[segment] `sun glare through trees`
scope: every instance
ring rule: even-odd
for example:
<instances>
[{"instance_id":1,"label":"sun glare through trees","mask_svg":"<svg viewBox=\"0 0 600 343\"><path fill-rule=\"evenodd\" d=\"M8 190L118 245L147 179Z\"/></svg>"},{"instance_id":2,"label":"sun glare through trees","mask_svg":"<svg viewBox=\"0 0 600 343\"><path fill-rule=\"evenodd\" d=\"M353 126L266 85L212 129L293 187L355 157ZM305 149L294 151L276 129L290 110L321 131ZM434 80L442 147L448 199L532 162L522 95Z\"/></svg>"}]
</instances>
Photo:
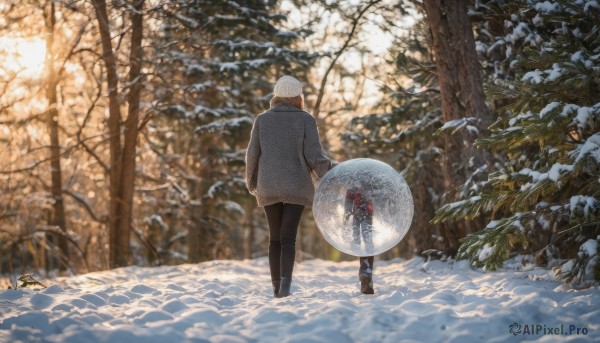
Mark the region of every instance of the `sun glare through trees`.
<instances>
[{"instance_id":1,"label":"sun glare through trees","mask_svg":"<svg viewBox=\"0 0 600 343\"><path fill-rule=\"evenodd\" d=\"M0 69L0 73L4 74L11 73L19 73L19 77L30 78L41 78L44 68L46 49L46 41L40 38L26 38L0 37L0 55L3 61L3 65Z\"/></svg>"}]
</instances>

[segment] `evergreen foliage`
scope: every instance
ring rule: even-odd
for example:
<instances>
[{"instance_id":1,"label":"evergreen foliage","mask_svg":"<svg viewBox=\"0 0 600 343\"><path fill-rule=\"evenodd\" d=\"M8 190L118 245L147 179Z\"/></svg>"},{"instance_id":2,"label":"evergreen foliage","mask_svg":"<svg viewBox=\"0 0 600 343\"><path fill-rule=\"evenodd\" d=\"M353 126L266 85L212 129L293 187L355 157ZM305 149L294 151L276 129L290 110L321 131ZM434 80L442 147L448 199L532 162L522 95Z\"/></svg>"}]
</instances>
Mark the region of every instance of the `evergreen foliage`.
<instances>
[{"instance_id":1,"label":"evergreen foliage","mask_svg":"<svg viewBox=\"0 0 600 343\"><path fill-rule=\"evenodd\" d=\"M512 252L537 253L538 264L562 263L554 269L557 276L567 281L600 280L600 264L597 246L600 239L600 106L600 9L596 1L529 1L511 9L514 18L521 13L527 13L538 36L548 38L541 41L539 48L524 48L522 54L510 64L517 74L514 80L498 78L488 85L488 95L498 106L497 110L501 117L490 126L491 134L477 141L476 147L502 153L507 161L489 175L479 194L445 206L438 211L434 221L441 221L475 216L483 212L492 212L497 219L490 222L485 229L463 239L458 258L471 260L476 265L491 270L497 269ZM533 26L525 23L514 26L530 30Z\"/></svg>"},{"instance_id":2,"label":"evergreen foliage","mask_svg":"<svg viewBox=\"0 0 600 343\"><path fill-rule=\"evenodd\" d=\"M401 250L406 254L418 253L431 248L443 249L442 226L429 224L435 209L440 207L443 193L443 175L439 173L443 151L443 138L434 134L442 125L438 82L434 72L435 66L431 53L430 40L427 24L422 19L412 27L410 33L396 41L392 53L393 59L388 62L394 66L395 72L389 75L388 84L380 89L384 95L380 105L386 112L359 116L352 119L342 136L345 152L353 157L368 157L385 161L401 172L407 181L415 198L415 216L413 225L414 229L408 232L409 237L403 241Z\"/></svg>"},{"instance_id":3,"label":"evergreen foliage","mask_svg":"<svg viewBox=\"0 0 600 343\"><path fill-rule=\"evenodd\" d=\"M243 241L243 237L229 239L230 230L223 236L222 229L229 229L243 221L242 214L255 208L255 199L247 194L243 178L245 149L255 115L268 109L274 82L284 74L292 74L303 80L316 55L292 48L295 41L303 37L304 32L289 32L280 28L286 19L272 2L243 0L225 1L187 0L165 4L159 17L163 21L157 33L160 47L156 52L157 79L154 92L157 102L156 135L150 146L165 163L166 173L186 181L172 185L172 191L164 195L164 201L178 203L177 209L161 215L195 217L188 222L190 226L203 225L211 230L201 234L205 237L217 237L211 248L216 248L217 242ZM232 256L230 247L220 258L243 257L239 255ZM161 130L161 127L177 127L179 132L174 136L172 130ZM160 208L148 211L153 214L161 212ZM238 252L244 249L233 249Z\"/></svg>"}]
</instances>

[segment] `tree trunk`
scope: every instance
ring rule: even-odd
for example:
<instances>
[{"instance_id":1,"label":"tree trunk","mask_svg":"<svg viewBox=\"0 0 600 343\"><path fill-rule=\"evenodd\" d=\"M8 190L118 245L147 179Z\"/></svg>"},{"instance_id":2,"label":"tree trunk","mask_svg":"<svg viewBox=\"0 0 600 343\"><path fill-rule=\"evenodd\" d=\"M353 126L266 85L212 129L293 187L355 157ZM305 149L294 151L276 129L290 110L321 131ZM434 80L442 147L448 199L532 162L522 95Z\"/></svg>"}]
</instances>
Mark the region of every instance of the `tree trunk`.
<instances>
[{"instance_id":1,"label":"tree trunk","mask_svg":"<svg viewBox=\"0 0 600 343\"><path fill-rule=\"evenodd\" d=\"M422 209L414 212L414 224L413 229L409 231L408 238L412 237L414 245L410 244L406 247L416 249L416 251L403 252L402 257L416 253L420 253L425 250L430 249L435 247L434 235L437 235L436 228L441 226L439 225L433 226L430 221L434 214L434 210L431 205L433 202L432 196L430 195L429 188L440 189L434 186L440 186L437 181L441 179L434 174L430 173L426 170L421 171L416 174L415 191L415 209Z\"/></svg>"},{"instance_id":2,"label":"tree trunk","mask_svg":"<svg viewBox=\"0 0 600 343\"><path fill-rule=\"evenodd\" d=\"M423 4L431 30L433 42L433 47L441 93L441 107L444 122L464 117L476 117L484 124L488 122L489 111L485 103L485 98L471 24L467 12L468 0L423 0ZM464 184L469 172L467 168L468 162L472 157L478 158L472 148L472 139L463 132L455 134L445 133L445 150L443 166L445 194L445 202L451 202L457 200L459 195L458 188ZM446 244L452 252L459 246L458 240L468 233L467 226L463 223L449 224L446 231Z\"/></svg>"},{"instance_id":3,"label":"tree trunk","mask_svg":"<svg viewBox=\"0 0 600 343\"><path fill-rule=\"evenodd\" d=\"M55 13L55 6L54 2L50 2L49 8L45 15L47 32L46 45L46 67L48 74L46 93L46 97L48 102L47 121L50 139L50 156L51 178L51 193L54 200L53 209L53 214L49 225L59 227L65 236L67 234L66 221L64 202L62 195L62 173L60 153L57 101L57 95L58 79L55 68L54 43L54 29L56 20ZM61 235L56 235L54 241L56 242L62 255L57 261L69 261L69 252L67 239ZM65 271L67 266L63 263L58 262L58 270Z\"/></svg>"},{"instance_id":4,"label":"tree trunk","mask_svg":"<svg viewBox=\"0 0 600 343\"><path fill-rule=\"evenodd\" d=\"M118 251L125 252L129 252L129 241L132 218L133 202L133 197L135 185L136 150L138 134L138 127L140 104L140 97L142 86L141 71L143 52L141 45L143 37L143 16L142 12L145 0L137 0L134 4L134 9L131 13L132 29L131 43L129 61L129 81L130 87L127 100L128 102L128 115L125 123L124 138L124 144L122 153L121 170L121 184L119 197L120 201L120 216L117 221L118 225L117 230L123 237L117 241ZM119 254L117 257L116 265L125 265L129 264L129 254Z\"/></svg>"},{"instance_id":5,"label":"tree trunk","mask_svg":"<svg viewBox=\"0 0 600 343\"><path fill-rule=\"evenodd\" d=\"M214 254L209 247L217 243L219 234L212 226L210 219L214 214L214 200L209 198L205 197L213 182L215 173L214 153L211 148L218 146L217 137L209 133L194 134L189 144L196 144L197 148L197 157L188 160L191 167L199 161L199 167L188 168L188 170L197 170L199 181L194 181L191 193L197 196L201 199L201 204L196 213L191 214L194 217L193 224L188 227L188 262L193 263L201 262L213 259ZM219 100L220 95L215 87L204 92L201 101L211 107L219 105ZM210 49L204 53L206 58L217 60L219 57L219 53L218 49ZM186 151L186 156L190 155Z\"/></svg>"},{"instance_id":6,"label":"tree trunk","mask_svg":"<svg viewBox=\"0 0 600 343\"><path fill-rule=\"evenodd\" d=\"M109 224L109 264L110 268L114 268L127 265L129 260L129 231L121 232L119 222L121 214L121 207L122 199L119 198L121 186L121 148L120 125L121 117L120 106L118 98L118 86L117 65L112 46L111 36L106 5L106 0L92 0L95 10L100 34L103 53L102 58L106 67L109 103L109 117L108 121L110 154L110 185Z\"/></svg>"},{"instance_id":7,"label":"tree trunk","mask_svg":"<svg viewBox=\"0 0 600 343\"><path fill-rule=\"evenodd\" d=\"M215 241L217 233L211 232L209 220L211 213L211 200L204 197L208 191L211 185L211 177L213 173L209 147L214 145L212 137L208 134L200 134L200 138L198 144L200 145L199 152L200 160L199 181L195 181L195 185L193 194L197 194L202 200L197 213L191 214L197 219L189 226L187 239L188 245L188 263L197 263L212 259L209 247L210 243Z\"/></svg>"}]
</instances>

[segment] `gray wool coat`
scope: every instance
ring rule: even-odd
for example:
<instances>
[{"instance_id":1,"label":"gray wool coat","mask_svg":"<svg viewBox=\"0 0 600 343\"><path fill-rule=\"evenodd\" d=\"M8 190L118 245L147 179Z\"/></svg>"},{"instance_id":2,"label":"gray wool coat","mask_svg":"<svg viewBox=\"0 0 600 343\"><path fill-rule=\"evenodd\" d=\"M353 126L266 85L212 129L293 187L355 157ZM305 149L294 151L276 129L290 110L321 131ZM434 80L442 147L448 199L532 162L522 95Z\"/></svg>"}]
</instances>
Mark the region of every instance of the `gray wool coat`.
<instances>
[{"instance_id":1,"label":"gray wool coat","mask_svg":"<svg viewBox=\"0 0 600 343\"><path fill-rule=\"evenodd\" d=\"M314 186L311 174L319 178L323 177L334 165L323 153L319 139L318 131L315 119L308 113L292 105L286 104L277 104L267 111L258 115L253 126L249 143L246 154L246 171L245 180L249 192L256 197L259 206L264 207L278 202L303 205L308 207L312 206L314 194Z\"/></svg>"}]
</instances>

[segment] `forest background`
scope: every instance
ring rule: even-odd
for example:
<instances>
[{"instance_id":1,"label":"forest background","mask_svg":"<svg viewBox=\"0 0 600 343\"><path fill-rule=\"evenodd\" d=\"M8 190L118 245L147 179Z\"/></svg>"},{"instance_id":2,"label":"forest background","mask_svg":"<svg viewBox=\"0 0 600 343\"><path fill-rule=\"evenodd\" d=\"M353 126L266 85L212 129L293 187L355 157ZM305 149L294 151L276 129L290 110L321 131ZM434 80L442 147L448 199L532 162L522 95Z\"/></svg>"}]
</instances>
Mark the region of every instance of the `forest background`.
<instances>
[{"instance_id":1,"label":"forest background","mask_svg":"<svg viewBox=\"0 0 600 343\"><path fill-rule=\"evenodd\" d=\"M406 239L379 258L413 257L470 259L474 266L494 270L513 254L524 254L537 265L554 269L556 276L581 288L600 280L600 200L600 6L597 1L405 0L333 1L325 0L175 0L6 0L0 6L0 271L3 277L29 272L47 275L90 272L134 264L145 266L199 262L216 259L246 259L265 255L268 243L267 225L261 208L247 191L243 179L245 150L254 116L267 109L275 81L285 73L303 80L307 110L317 119L324 149L337 161L363 157L379 159L392 165L407 179L415 200L415 218ZM305 210L297 243L299 258L352 259L331 247L320 235L309 210Z\"/></svg>"}]
</instances>

